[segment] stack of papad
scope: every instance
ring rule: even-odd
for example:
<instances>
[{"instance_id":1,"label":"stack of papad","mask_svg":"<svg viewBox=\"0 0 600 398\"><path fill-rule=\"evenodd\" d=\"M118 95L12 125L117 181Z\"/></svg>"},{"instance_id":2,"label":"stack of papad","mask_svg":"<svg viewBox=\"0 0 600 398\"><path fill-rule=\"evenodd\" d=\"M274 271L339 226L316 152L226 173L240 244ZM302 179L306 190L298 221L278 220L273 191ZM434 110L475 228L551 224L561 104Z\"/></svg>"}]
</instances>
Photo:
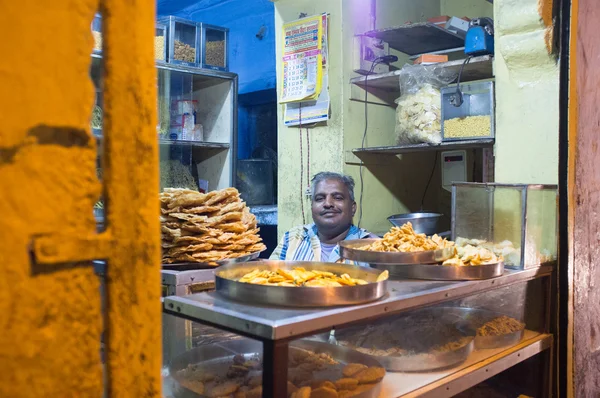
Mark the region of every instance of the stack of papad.
<instances>
[{"instance_id":1,"label":"stack of papad","mask_svg":"<svg viewBox=\"0 0 600 398\"><path fill-rule=\"evenodd\" d=\"M189 262L206 263L216 266L216 261L236 258L265 250L265 246L258 234L257 222L255 217L246 205L240 198L239 193L235 188L228 188L203 194L197 191L180 188L165 188L160 195L161 208L162 256L163 263L185 263Z\"/></svg>"}]
</instances>

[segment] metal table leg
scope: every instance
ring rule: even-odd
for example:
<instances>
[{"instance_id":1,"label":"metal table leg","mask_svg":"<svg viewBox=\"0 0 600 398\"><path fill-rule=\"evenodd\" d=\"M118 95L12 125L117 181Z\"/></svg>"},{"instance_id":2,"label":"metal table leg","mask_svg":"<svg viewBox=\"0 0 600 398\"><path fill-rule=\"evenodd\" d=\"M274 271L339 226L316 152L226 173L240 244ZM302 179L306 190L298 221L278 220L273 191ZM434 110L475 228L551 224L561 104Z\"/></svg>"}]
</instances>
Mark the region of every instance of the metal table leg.
<instances>
[{"instance_id":1,"label":"metal table leg","mask_svg":"<svg viewBox=\"0 0 600 398\"><path fill-rule=\"evenodd\" d=\"M267 341L263 341L263 398L274 398L287 397L287 382L288 360L288 342Z\"/></svg>"}]
</instances>

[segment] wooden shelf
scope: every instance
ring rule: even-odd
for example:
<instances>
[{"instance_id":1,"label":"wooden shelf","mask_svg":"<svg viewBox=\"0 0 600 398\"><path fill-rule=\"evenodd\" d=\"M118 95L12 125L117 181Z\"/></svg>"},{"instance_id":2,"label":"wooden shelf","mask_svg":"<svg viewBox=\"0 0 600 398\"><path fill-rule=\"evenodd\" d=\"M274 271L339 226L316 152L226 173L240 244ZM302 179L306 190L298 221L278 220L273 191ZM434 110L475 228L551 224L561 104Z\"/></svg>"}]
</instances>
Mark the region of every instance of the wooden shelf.
<instances>
[{"instance_id":1,"label":"wooden shelf","mask_svg":"<svg viewBox=\"0 0 600 398\"><path fill-rule=\"evenodd\" d=\"M361 154L382 154L397 155L406 153L432 151L441 151L461 149L486 148L494 145L495 139L482 139L480 140L467 140L461 141L443 142L439 145L423 144L418 144L394 146L359 148L351 150L355 155L360 157Z\"/></svg>"},{"instance_id":2,"label":"wooden shelf","mask_svg":"<svg viewBox=\"0 0 600 398\"><path fill-rule=\"evenodd\" d=\"M416 23L370 31L365 33L366 36L377 38L389 43L389 47L410 55L414 55L464 47L464 38L461 37L443 28L431 23L426 22L422 23Z\"/></svg>"},{"instance_id":3,"label":"wooden shelf","mask_svg":"<svg viewBox=\"0 0 600 398\"><path fill-rule=\"evenodd\" d=\"M350 82L364 88L365 83L369 89L378 89L390 92L397 92L400 97L399 86L399 80L400 70L396 70L385 74L377 74L366 76L361 76L351 79ZM493 78L493 57L487 56L473 57L468 64L464 67L461 78L461 83L471 81ZM457 76L465 59L436 64L436 66L447 69Z\"/></svg>"}]
</instances>

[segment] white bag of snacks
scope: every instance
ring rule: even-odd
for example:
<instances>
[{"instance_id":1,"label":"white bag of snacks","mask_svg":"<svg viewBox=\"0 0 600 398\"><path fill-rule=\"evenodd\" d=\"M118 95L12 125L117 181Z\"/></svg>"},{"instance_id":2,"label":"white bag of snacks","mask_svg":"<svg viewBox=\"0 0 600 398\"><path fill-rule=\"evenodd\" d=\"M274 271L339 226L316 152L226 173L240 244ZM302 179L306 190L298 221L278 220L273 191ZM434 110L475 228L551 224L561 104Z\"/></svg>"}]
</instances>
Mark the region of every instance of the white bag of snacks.
<instances>
[{"instance_id":1,"label":"white bag of snacks","mask_svg":"<svg viewBox=\"0 0 600 398\"><path fill-rule=\"evenodd\" d=\"M399 144L412 144L421 143L440 144L442 139L441 134L441 100L440 87L450 84L457 76L443 68L435 65L427 66L406 64L399 73L399 80L401 96L395 101L397 105L396 116L396 136Z\"/></svg>"}]
</instances>

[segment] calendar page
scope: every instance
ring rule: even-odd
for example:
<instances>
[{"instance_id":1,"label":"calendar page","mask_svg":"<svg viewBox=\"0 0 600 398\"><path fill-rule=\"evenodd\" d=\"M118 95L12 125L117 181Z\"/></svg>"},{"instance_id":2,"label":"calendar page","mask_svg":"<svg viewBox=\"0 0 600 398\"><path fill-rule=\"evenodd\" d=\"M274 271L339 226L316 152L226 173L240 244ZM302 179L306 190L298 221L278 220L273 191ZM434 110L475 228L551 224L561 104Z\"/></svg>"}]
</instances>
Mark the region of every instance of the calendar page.
<instances>
[{"instance_id":1,"label":"calendar page","mask_svg":"<svg viewBox=\"0 0 600 398\"><path fill-rule=\"evenodd\" d=\"M322 49L323 19L321 15L313 17L306 18L283 25L283 72L281 96L280 103L286 103L317 98L320 92L322 84Z\"/></svg>"}]
</instances>

